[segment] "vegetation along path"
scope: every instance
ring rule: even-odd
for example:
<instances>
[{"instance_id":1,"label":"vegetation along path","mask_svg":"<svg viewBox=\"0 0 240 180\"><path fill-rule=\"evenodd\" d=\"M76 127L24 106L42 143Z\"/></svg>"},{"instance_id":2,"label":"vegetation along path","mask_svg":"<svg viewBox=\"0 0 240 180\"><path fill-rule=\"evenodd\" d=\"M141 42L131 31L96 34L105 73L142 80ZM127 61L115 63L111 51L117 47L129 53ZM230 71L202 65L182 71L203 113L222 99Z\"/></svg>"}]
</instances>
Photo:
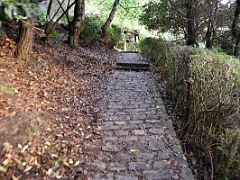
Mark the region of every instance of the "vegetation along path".
<instances>
[{"instance_id":1,"label":"vegetation along path","mask_svg":"<svg viewBox=\"0 0 240 180\"><path fill-rule=\"evenodd\" d=\"M92 163L93 175L94 179L119 179L123 180L152 179L193 179L192 173L188 166L180 145L173 128L172 123L165 110L163 102L153 81L150 77L150 72L144 71L149 66L140 53L119 53L117 60L116 67L109 76L106 89L104 100L106 104L106 108L101 116L102 143L101 151L98 155L96 160ZM137 66L139 69L133 69Z\"/></svg>"}]
</instances>

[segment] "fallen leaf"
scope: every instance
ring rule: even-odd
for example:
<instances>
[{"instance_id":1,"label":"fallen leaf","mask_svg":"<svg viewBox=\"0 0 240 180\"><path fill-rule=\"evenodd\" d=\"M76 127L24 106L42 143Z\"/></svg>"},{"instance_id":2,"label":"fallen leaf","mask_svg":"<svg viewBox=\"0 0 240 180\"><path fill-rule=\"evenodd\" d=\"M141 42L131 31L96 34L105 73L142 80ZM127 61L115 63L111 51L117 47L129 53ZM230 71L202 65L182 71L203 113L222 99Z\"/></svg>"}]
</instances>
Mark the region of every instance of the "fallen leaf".
<instances>
[{"instance_id":1,"label":"fallen leaf","mask_svg":"<svg viewBox=\"0 0 240 180\"><path fill-rule=\"evenodd\" d=\"M26 145L22 148L21 153L24 154L26 150L27 150L29 146L27 145Z\"/></svg>"},{"instance_id":2,"label":"fallen leaf","mask_svg":"<svg viewBox=\"0 0 240 180\"><path fill-rule=\"evenodd\" d=\"M3 143L4 150L7 152L10 152L11 151L13 147L9 142L4 142L6 143Z\"/></svg>"},{"instance_id":3,"label":"fallen leaf","mask_svg":"<svg viewBox=\"0 0 240 180\"><path fill-rule=\"evenodd\" d=\"M75 162L74 166L78 166L80 163L80 161L76 161L76 164Z\"/></svg>"},{"instance_id":4,"label":"fallen leaf","mask_svg":"<svg viewBox=\"0 0 240 180\"><path fill-rule=\"evenodd\" d=\"M7 172L7 168L5 168L5 167L0 165L0 172L2 172L6 173Z\"/></svg>"},{"instance_id":5,"label":"fallen leaf","mask_svg":"<svg viewBox=\"0 0 240 180\"><path fill-rule=\"evenodd\" d=\"M21 176L17 177L16 178L13 174L12 176L12 180L19 180Z\"/></svg>"},{"instance_id":6,"label":"fallen leaf","mask_svg":"<svg viewBox=\"0 0 240 180\"><path fill-rule=\"evenodd\" d=\"M130 149L130 152L133 153L138 153L139 150L137 149Z\"/></svg>"},{"instance_id":7,"label":"fallen leaf","mask_svg":"<svg viewBox=\"0 0 240 180\"><path fill-rule=\"evenodd\" d=\"M27 166L25 170L24 169L24 173L25 173L31 170L32 168L32 166Z\"/></svg>"},{"instance_id":8,"label":"fallen leaf","mask_svg":"<svg viewBox=\"0 0 240 180\"><path fill-rule=\"evenodd\" d=\"M8 166L10 159L6 159L1 163L5 166Z\"/></svg>"},{"instance_id":9,"label":"fallen leaf","mask_svg":"<svg viewBox=\"0 0 240 180\"><path fill-rule=\"evenodd\" d=\"M68 163L69 161L69 165L70 163L71 165L75 162L71 159L69 159Z\"/></svg>"}]
</instances>

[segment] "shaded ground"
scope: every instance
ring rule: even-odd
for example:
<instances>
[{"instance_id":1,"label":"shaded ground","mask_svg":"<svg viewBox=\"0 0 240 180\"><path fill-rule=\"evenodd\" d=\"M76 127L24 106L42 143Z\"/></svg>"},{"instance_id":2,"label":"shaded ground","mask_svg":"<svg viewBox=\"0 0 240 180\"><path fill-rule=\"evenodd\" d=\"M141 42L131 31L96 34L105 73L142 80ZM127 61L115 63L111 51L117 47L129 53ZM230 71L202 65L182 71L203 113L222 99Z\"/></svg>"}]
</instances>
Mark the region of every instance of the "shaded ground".
<instances>
[{"instance_id":1,"label":"shaded ground","mask_svg":"<svg viewBox=\"0 0 240 180\"><path fill-rule=\"evenodd\" d=\"M75 50L70 49L67 45L58 42L59 45L43 46L36 44L34 48L33 59L28 67L20 64L12 57L15 47L14 43L3 42L1 47L0 66L0 144L0 179L21 179L50 177L53 178L69 178L71 179L82 176L83 172L82 168L87 161L94 157L94 152L89 150L89 145L95 132L95 124L97 116L99 110L93 106L101 97L98 87L104 77L105 72L109 67L109 59L112 59L113 53L105 50L99 47L87 48Z\"/></svg>"}]
</instances>

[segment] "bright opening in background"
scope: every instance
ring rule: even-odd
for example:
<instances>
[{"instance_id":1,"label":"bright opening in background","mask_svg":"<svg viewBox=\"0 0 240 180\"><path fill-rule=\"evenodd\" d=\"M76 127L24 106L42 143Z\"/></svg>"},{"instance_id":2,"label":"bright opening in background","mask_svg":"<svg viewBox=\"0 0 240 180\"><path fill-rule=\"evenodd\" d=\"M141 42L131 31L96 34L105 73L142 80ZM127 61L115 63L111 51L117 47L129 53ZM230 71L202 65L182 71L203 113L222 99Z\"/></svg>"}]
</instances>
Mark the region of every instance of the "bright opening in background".
<instances>
[{"instance_id":1,"label":"bright opening in background","mask_svg":"<svg viewBox=\"0 0 240 180\"><path fill-rule=\"evenodd\" d=\"M235 0L221 0L222 5L223 4L227 4L229 2L233 2Z\"/></svg>"}]
</instances>

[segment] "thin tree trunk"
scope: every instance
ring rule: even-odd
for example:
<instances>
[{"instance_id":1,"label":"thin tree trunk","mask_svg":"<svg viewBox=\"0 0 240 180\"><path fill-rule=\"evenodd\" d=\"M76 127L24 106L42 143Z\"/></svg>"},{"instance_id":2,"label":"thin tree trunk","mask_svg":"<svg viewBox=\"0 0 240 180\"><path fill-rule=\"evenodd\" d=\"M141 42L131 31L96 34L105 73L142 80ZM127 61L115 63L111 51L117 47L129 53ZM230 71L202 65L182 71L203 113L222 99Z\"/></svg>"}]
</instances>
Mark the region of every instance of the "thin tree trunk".
<instances>
[{"instance_id":1,"label":"thin tree trunk","mask_svg":"<svg viewBox=\"0 0 240 180\"><path fill-rule=\"evenodd\" d=\"M82 27L83 25L84 12L85 4L85 0L76 0L76 2L74 10L74 17L70 25L69 32L68 43L73 46L76 47L78 46L79 39L79 35Z\"/></svg>"},{"instance_id":2,"label":"thin tree trunk","mask_svg":"<svg viewBox=\"0 0 240 180\"><path fill-rule=\"evenodd\" d=\"M33 18L29 18L25 21L23 21L22 20L20 29L19 40L17 46L17 53L16 53L18 60L22 61L23 62L27 62L29 61L32 49L33 42L34 36L35 21Z\"/></svg>"},{"instance_id":3,"label":"thin tree trunk","mask_svg":"<svg viewBox=\"0 0 240 180\"><path fill-rule=\"evenodd\" d=\"M213 46L213 42L215 34L215 26L214 28L215 21L217 14L219 2L219 0L211 0L213 1L209 1L207 5L208 5L210 9L209 10L209 17L207 30L205 38L206 38L206 48L211 49Z\"/></svg>"},{"instance_id":4,"label":"thin tree trunk","mask_svg":"<svg viewBox=\"0 0 240 180\"><path fill-rule=\"evenodd\" d=\"M212 38L213 34L213 29L211 20L209 20L208 25L206 36L206 48L211 49L213 45L213 36Z\"/></svg>"},{"instance_id":5,"label":"thin tree trunk","mask_svg":"<svg viewBox=\"0 0 240 180\"><path fill-rule=\"evenodd\" d=\"M120 2L120 0L115 0L113 5L112 8L112 9L107 19L101 28L103 36L104 35L105 35L107 29L111 24L117 10L118 6Z\"/></svg>"},{"instance_id":6,"label":"thin tree trunk","mask_svg":"<svg viewBox=\"0 0 240 180\"><path fill-rule=\"evenodd\" d=\"M196 43L196 38L195 17L195 13L194 0L187 0L186 5L186 20L187 18L186 27L186 32L187 36L186 39L186 45L190 46L194 46Z\"/></svg>"},{"instance_id":7,"label":"thin tree trunk","mask_svg":"<svg viewBox=\"0 0 240 180\"><path fill-rule=\"evenodd\" d=\"M233 54L234 54L234 56L238 57L239 55L239 48L240 38L240 34L236 39L236 41Z\"/></svg>"},{"instance_id":8,"label":"thin tree trunk","mask_svg":"<svg viewBox=\"0 0 240 180\"><path fill-rule=\"evenodd\" d=\"M237 0L236 3L236 8L233 21L232 26L232 32L234 39L235 37L236 44L235 42L234 53L233 51L234 56L238 56L239 54L239 46L238 48L240 39L240 34L239 30L240 31L238 27L239 22L240 8L240 0Z\"/></svg>"}]
</instances>

